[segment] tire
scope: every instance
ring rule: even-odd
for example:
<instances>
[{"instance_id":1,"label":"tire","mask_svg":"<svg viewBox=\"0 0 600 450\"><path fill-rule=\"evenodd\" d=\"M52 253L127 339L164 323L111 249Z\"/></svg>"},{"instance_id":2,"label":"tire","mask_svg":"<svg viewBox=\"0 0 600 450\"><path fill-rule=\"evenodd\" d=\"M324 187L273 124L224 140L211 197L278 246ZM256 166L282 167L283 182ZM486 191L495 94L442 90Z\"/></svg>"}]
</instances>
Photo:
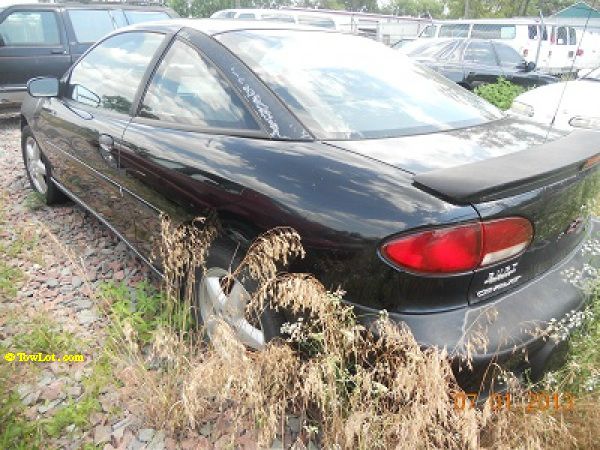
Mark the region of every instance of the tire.
<instances>
[{"instance_id":1,"label":"tire","mask_svg":"<svg viewBox=\"0 0 600 450\"><path fill-rule=\"evenodd\" d=\"M210 297L206 289L210 286L218 290L215 280L229 273L230 267L235 268L243 255L239 255L234 246L221 240L215 241L209 250L206 265L207 269L204 275L197 277L193 302L197 323L205 326L206 336L210 341L211 328L210 317L206 317L208 309L203 307L201 296ZM262 345L257 345L257 341L246 339L248 334L239 332L236 327L232 326L238 340L243 343L249 348L260 350L265 344L281 335L280 329L285 320L283 313L267 307L262 312L259 317L253 319L255 328L261 328L263 341ZM256 290L256 283L252 281L241 282L236 279L230 293L240 293L242 289L249 295ZM250 319L244 313L244 320L250 323ZM214 315L224 318L226 322L230 322L224 317L217 313ZM221 285L222 294L227 295L224 290ZM243 311L245 310L245 304L243 304Z\"/></svg>"},{"instance_id":2,"label":"tire","mask_svg":"<svg viewBox=\"0 0 600 450\"><path fill-rule=\"evenodd\" d=\"M54 205L65 201L66 197L51 180L51 170L47 159L41 150L29 126L25 126L22 131L21 139L22 155L26 173L32 189L43 197L44 201L47 205Z\"/></svg>"}]
</instances>

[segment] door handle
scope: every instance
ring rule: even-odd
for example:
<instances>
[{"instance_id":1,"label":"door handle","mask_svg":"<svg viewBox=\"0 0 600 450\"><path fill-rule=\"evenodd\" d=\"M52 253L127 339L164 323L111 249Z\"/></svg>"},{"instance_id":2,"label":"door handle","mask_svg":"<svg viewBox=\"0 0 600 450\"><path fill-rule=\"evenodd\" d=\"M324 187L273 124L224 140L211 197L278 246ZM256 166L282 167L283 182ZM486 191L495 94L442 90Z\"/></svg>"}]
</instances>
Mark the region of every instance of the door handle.
<instances>
[{"instance_id":1,"label":"door handle","mask_svg":"<svg viewBox=\"0 0 600 450\"><path fill-rule=\"evenodd\" d=\"M114 168L118 167L117 161L113 154L114 148L114 139L110 136L102 133L99 137L99 148L101 156L110 167Z\"/></svg>"},{"instance_id":2,"label":"door handle","mask_svg":"<svg viewBox=\"0 0 600 450\"><path fill-rule=\"evenodd\" d=\"M62 49L52 49L51 52L51 54L66 54L66 50Z\"/></svg>"}]
</instances>

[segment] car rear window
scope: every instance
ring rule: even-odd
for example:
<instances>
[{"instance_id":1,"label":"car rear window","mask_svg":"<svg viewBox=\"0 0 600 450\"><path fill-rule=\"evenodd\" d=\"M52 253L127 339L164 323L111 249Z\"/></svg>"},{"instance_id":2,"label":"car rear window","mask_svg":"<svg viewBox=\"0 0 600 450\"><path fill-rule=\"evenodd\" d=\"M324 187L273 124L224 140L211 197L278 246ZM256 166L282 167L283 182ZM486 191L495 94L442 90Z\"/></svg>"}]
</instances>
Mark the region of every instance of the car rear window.
<instances>
[{"instance_id":1,"label":"car rear window","mask_svg":"<svg viewBox=\"0 0 600 450\"><path fill-rule=\"evenodd\" d=\"M404 53L420 60L426 59L433 60L438 60L459 59L454 55L460 53L455 51L460 46L461 42L460 40L433 42L426 40L420 45L416 44Z\"/></svg>"},{"instance_id":2,"label":"car rear window","mask_svg":"<svg viewBox=\"0 0 600 450\"><path fill-rule=\"evenodd\" d=\"M76 39L81 43L90 43L98 41L102 37L111 32L115 29L113 21L108 10L92 10L78 9L68 11L69 18L72 24Z\"/></svg>"},{"instance_id":3,"label":"car rear window","mask_svg":"<svg viewBox=\"0 0 600 450\"><path fill-rule=\"evenodd\" d=\"M125 10L125 14L129 23L134 24L145 22L157 21L162 20L166 20L170 18L165 12L157 11L141 11Z\"/></svg>"},{"instance_id":4,"label":"car rear window","mask_svg":"<svg viewBox=\"0 0 600 450\"><path fill-rule=\"evenodd\" d=\"M390 137L438 131L480 124L501 117L499 111L488 103L427 68L413 63L408 57L380 43L362 37L317 31L283 30L239 30L215 36L248 64L315 135L322 139L357 139Z\"/></svg>"}]
</instances>

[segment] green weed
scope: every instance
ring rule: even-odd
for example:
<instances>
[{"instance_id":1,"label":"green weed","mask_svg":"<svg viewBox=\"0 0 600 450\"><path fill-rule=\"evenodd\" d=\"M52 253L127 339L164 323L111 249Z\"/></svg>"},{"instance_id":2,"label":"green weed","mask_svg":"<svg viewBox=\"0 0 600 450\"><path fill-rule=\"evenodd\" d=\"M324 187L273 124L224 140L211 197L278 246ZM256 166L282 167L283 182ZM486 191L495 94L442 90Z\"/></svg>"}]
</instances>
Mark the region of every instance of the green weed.
<instances>
[{"instance_id":1,"label":"green weed","mask_svg":"<svg viewBox=\"0 0 600 450\"><path fill-rule=\"evenodd\" d=\"M506 110L510 108L514 99L519 95L526 91L524 88L509 81L501 77L496 83L485 84L476 88L474 92L478 95L499 108L503 110Z\"/></svg>"},{"instance_id":2,"label":"green weed","mask_svg":"<svg viewBox=\"0 0 600 450\"><path fill-rule=\"evenodd\" d=\"M23 272L18 268L13 267L9 265L4 261L0 261L0 297L12 297L16 296L17 290L16 284L24 278Z\"/></svg>"},{"instance_id":3,"label":"green weed","mask_svg":"<svg viewBox=\"0 0 600 450\"><path fill-rule=\"evenodd\" d=\"M57 354L62 353L74 352L76 345L79 352L81 349L81 342L76 340L75 335L70 332L62 331L57 329L58 326L46 317L41 315L33 318L31 322L27 327L29 331L20 333L14 336L13 343L14 350L21 350L30 353L34 353L39 352L48 354L55 353Z\"/></svg>"},{"instance_id":4,"label":"green weed","mask_svg":"<svg viewBox=\"0 0 600 450\"><path fill-rule=\"evenodd\" d=\"M42 208L46 205L43 195L35 191L28 194L24 201L24 204L29 210L34 211L38 210Z\"/></svg>"},{"instance_id":5,"label":"green weed","mask_svg":"<svg viewBox=\"0 0 600 450\"><path fill-rule=\"evenodd\" d=\"M120 334L126 323L132 327L140 344L146 344L152 341L154 332L162 325L173 323L185 323L184 330L190 329L193 325L189 312L182 307L177 309L173 312L169 312L165 307L167 303L164 294L152 287L147 283L141 282L132 290L124 284L107 283L100 288L102 295L110 305L110 314L112 321L112 332Z\"/></svg>"}]
</instances>

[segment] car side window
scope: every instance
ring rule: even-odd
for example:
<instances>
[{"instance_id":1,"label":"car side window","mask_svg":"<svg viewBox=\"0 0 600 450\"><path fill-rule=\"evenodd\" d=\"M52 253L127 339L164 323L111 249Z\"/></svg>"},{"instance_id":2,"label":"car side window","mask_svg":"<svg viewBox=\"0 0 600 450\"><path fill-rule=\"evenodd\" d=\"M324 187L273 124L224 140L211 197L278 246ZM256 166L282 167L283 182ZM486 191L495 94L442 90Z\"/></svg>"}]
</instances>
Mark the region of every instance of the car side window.
<instances>
[{"instance_id":1,"label":"car side window","mask_svg":"<svg viewBox=\"0 0 600 450\"><path fill-rule=\"evenodd\" d=\"M441 25L439 32L438 37L451 37L464 38L468 37L469 31L469 24L449 24L447 25Z\"/></svg>"},{"instance_id":2,"label":"car side window","mask_svg":"<svg viewBox=\"0 0 600 450\"><path fill-rule=\"evenodd\" d=\"M511 47L507 45L496 43L495 46L498 57L502 66L509 67L514 67L522 63L523 63L523 59L517 51Z\"/></svg>"},{"instance_id":3,"label":"car side window","mask_svg":"<svg viewBox=\"0 0 600 450\"><path fill-rule=\"evenodd\" d=\"M110 37L95 47L73 68L68 85L68 91L66 96L76 102L89 106L125 114L129 113L138 87L154 54L164 39L164 35L156 33L142 32L127 32Z\"/></svg>"},{"instance_id":4,"label":"car side window","mask_svg":"<svg viewBox=\"0 0 600 450\"><path fill-rule=\"evenodd\" d=\"M176 41L169 50L153 77L143 100L139 115L143 117L175 123L211 128L253 130L258 130L259 126L227 81L210 62L205 59L192 47L180 41Z\"/></svg>"},{"instance_id":5,"label":"car side window","mask_svg":"<svg viewBox=\"0 0 600 450\"><path fill-rule=\"evenodd\" d=\"M95 42L110 32L114 31L115 26L108 10L94 9L74 9L68 11L68 15L71 22L76 39L80 43L90 43Z\"/></svg>"},{"instance_id":6,"label":"car side window","mask_svg":"<svg viewBox=\"0 0 600 450\"><path fill-rule=\"evenodd\" d=\"M328 28L335 29L335 22L331 19L323 17L302 15L298 15L298 23L304 25L320 27L324 28Z\"/></svg>"},{"instance_id":7,"label":"car side window","mask_svg":"<svg viewBox=\"0 0 600 450\"><path fill-rule=\"evenodd\" d=\"M487 42L470 42L467 47L464 53L464 62L478 64L486 66L498 66L496 59L491 43Z\"/></svg>"},{"instance_id":8,"label":"car side window","mask_svg":"<svg viewBox=\"0 0 600 450\"><path fill-rule=\"evenodd\" d=\"M516 27L513 25L505 25L483 24L474 24L472 29L471 36L472 38L489 39L514 39L516 36Z\"/></svg>"},{"instance_id":9,"label":"car side window","mask_svg":"<svg viewBox=\"0 0 600 450\"><path fill-rule=\"evenodd\" d=\"M53 11L15 11L7 16L0 24L0 46L56 46L61 44L60 32L56 15Z\"/></svg>"},{"instance_id":10,"label":"car side window","mask_svg":"<svg viewBox=\"0 0 600 450\"><path fill-rule=\"evenodd\" d=\"M427 25L423 30L419 36L421 38L430 38L435 37L436 30L436 26L434 25Z\"/></svg>"},{"instance_id":11,"label":"car side window","mask_svg":"<svg viewBox=\"0 0 600 450\"><path fill-rule=\"evenodd\" d=\"M128 24L127 20L123 11L123 10L118 9L114 9L109 11L113 20L117 28L121 28L127 26Z\"/></svg>"}]
</instances>

